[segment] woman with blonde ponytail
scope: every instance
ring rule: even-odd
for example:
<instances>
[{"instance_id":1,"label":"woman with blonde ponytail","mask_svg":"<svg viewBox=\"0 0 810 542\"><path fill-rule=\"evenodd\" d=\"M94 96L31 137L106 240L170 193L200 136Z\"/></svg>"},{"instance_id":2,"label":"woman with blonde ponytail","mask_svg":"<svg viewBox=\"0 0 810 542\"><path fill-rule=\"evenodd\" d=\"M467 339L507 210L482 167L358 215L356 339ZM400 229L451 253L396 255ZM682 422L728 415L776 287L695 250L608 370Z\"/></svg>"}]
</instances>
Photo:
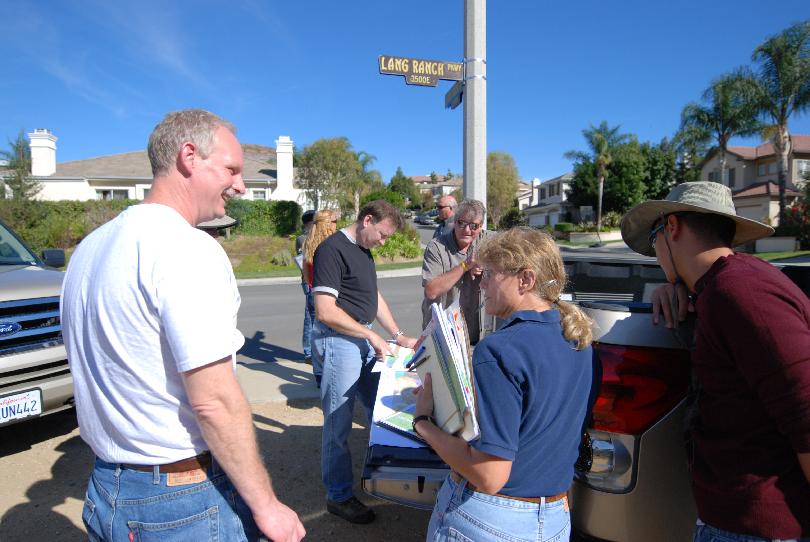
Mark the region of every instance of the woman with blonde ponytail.
<instances>
[{"instance_id":1,"label":"woman with blonde ponytail","mask_svg":"<svg viewBox=\"0 0 810 542\"><path fill-rule=\"evenodd\" d=\"M313 317L315 312L314 301L311 291L313 284L313 265L315 252L320 244L337 230L338 212L332 209L324 209L315 213L312 226L302 246L303 264L303 277L307 284L307 309L312 311ZM319 389L323 368L316 355L312 357L313 373L317 386Z\"/></svg>"},{"instance_id":2,"label":"woman with blonde ponytail","mask_svg":"<svg viewBox=\"0 0 810 542\"><path fill-rule=\"evenodd\" d=\"M512 540L569 540L570 522L566 493L572 481L592 380L591 321L575 306L559 299L566 282L565 268L553 239L548 234L529 228L515 228L489 237L479 248L477 260L483 268L481 285L487 312L506 321L500 329L482 339L473 354L473 371L481 438L470 443L442 431L431 419L433 408L431 377L426 376L423 388L417 391L414 428L452 469L439 493L426 538L433 541L461 538L479 541Z\"/></svg>"}]
</instances>

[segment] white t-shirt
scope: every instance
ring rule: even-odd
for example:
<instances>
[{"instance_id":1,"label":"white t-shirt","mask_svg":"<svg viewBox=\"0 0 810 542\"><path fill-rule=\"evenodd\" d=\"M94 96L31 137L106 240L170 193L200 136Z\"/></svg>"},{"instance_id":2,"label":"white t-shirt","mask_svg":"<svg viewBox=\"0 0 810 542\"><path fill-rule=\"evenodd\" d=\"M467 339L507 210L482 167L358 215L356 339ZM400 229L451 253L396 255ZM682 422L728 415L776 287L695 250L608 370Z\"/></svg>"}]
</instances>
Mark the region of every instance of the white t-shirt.
<instances>
[{"instance_id":1,"label":"white t-shirt","mask_svg":"<svg viewBox=\"0 0 810 542\"><path fill-rule=\"evenodd\" d=\"M230 263L221 246L209 235L192 227L172 208L152 203L132 206L83 240L70 260L62 290L61 318L63 334L75 387L76 406L82 436L99 458L110 463L161 464L193 456L207 449L186 394L180 373L232 356L235 370L235 353L245 341L235 326L241 300Z\"/></svg>"}]
</instances>

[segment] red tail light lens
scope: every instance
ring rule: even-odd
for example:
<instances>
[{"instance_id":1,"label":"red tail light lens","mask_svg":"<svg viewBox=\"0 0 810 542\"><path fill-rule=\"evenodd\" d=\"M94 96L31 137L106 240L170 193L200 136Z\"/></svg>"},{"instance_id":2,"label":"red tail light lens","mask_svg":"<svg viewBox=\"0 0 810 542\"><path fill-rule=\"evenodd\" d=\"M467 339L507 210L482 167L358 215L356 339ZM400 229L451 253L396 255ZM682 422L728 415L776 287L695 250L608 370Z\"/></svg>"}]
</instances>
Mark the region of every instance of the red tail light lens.
<instances>
[{"instance_id":1,"label":"red tail light lens","mask_svg":"<svg viewBox=\"0 0 810 542\"><path fill-rule=\"evenodd\" d=\"M690 360L688 351L669 349L619 346L603 344L594 344L603 369L601 388L593 409L593 428L609 432L638 435L653 425L673 408L686 396L690 378Z\"/></svg>"}]
</instances>

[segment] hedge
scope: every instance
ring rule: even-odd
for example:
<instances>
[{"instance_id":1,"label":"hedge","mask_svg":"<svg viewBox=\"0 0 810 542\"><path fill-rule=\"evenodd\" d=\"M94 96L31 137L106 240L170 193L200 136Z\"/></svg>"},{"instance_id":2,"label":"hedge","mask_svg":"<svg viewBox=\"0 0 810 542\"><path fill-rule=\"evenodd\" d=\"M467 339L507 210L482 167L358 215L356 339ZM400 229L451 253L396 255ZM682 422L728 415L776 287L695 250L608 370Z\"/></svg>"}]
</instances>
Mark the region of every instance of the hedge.
<instances>
[{"instance_id":1,"label":"hedge","mask_svg":"<svg viewBox=\"0 0 810 542\"><path fill-rule=\"evenodd\" d=\"M0 199L0 219L9 226L37 253L47 248L69 249L76 245L93 230L115 217L124 209L140 202L132 200L90 201L23 201ZM297 203L289 201L256 201L236 199L228 202L225 212L240 221L232 232L248 235L270 235L287 236L300 229L301 208Z\"/></svg>"}]
</instances>

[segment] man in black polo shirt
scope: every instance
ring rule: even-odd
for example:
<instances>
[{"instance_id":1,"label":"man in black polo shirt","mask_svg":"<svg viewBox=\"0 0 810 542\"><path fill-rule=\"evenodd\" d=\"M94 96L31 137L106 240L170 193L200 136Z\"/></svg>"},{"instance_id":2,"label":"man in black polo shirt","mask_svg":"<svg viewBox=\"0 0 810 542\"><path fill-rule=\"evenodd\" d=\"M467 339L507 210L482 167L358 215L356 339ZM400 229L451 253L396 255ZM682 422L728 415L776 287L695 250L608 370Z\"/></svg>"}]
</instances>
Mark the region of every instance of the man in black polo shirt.
<instances>
[{"instance_id":1,"label":"man in black polo shirt","mask_svg":"<svg viewBox=\"0 0 810 542\"><path fill-rule=\"evenodd\" d=\"M376 200L361 208L356 222L326 239L317 249L314 256L313 290L316 318L312 334L312 355L323 363L321 396L324 419L322 442L322 479L327 491L327 511L354 523L371 523L375 513L353 496L352 464L347 440L351 427L355 395L358 395L365 408L370 426L380 374L371 372L376 358L390 353L389 344L370 327L376 318L382 327L399 346L412 347L417 340L403 334L393 318L385 301L378 291L375 266L370 249L385 242L402 224L399 212L386 201Z\"/></svg>"}]
</instances>

